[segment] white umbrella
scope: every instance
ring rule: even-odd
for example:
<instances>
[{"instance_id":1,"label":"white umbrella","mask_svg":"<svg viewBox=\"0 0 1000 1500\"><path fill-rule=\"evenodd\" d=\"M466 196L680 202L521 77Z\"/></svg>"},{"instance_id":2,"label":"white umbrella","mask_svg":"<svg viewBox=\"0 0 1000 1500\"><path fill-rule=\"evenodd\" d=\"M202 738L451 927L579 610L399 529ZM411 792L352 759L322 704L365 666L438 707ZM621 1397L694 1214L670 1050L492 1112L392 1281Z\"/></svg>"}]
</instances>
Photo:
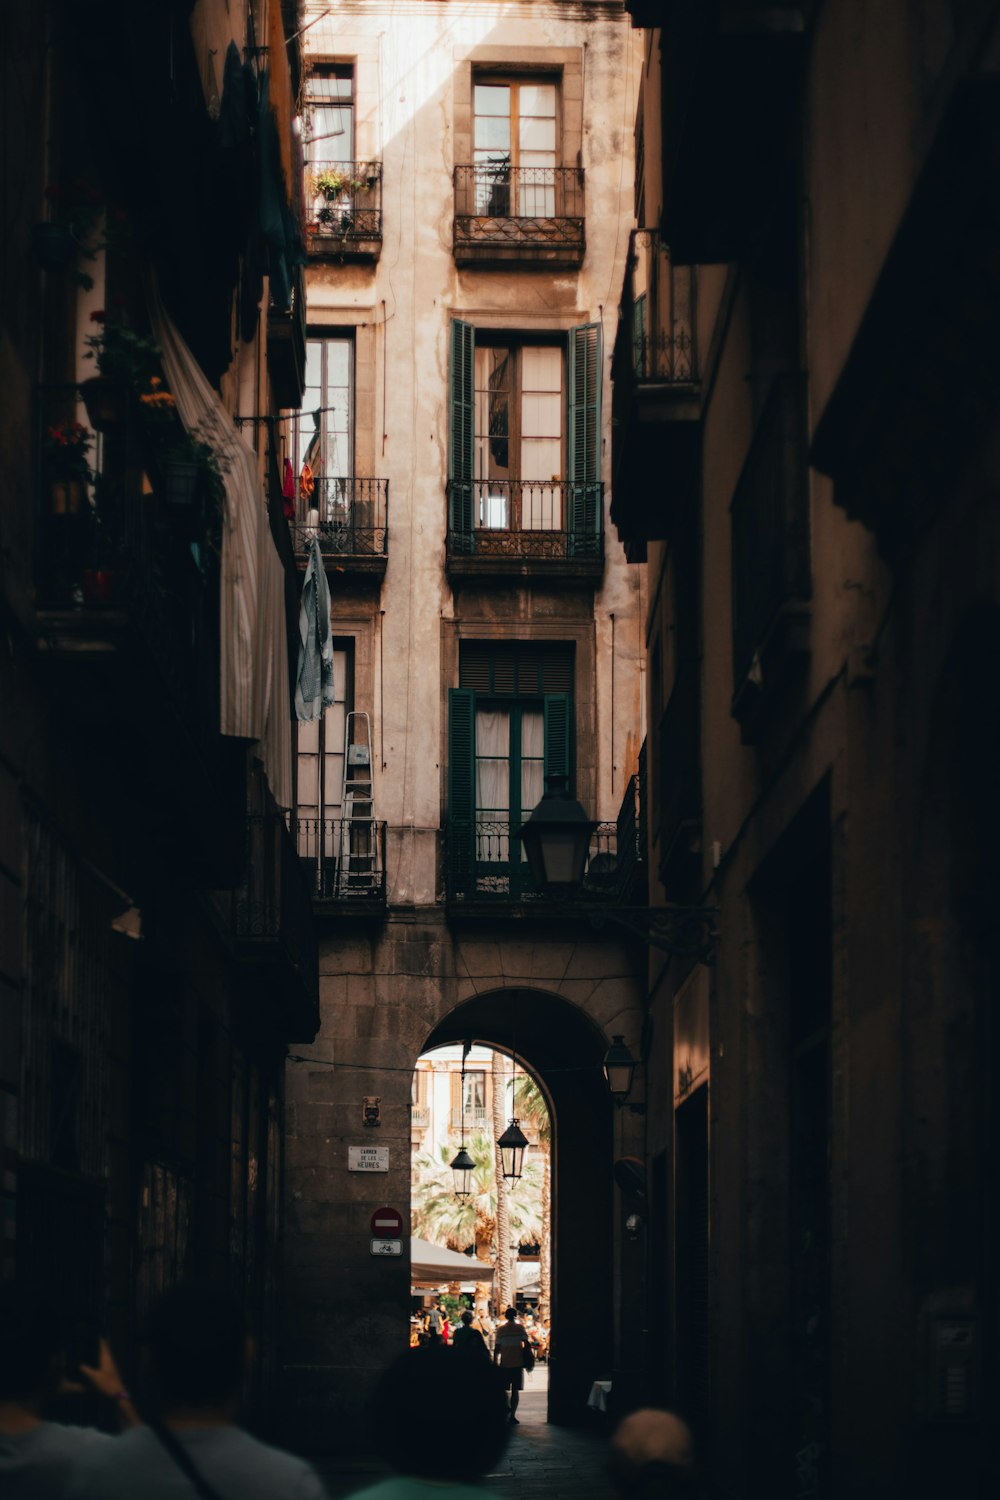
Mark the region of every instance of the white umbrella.
<instances>
[{"instance_id":1,"label":"white umbrella","mask_svg":"<svg viewBox=\"0 0 1000 1500\"><path fill-rule=\"evenodd\" d=\"M490 1283L494 1275L494 1268L486 1263L437 1245L417 1237L411 1237L411 1280L412 1284L437 1285L447 1282L471 1280Z\"/></svg>"}]
</instances>

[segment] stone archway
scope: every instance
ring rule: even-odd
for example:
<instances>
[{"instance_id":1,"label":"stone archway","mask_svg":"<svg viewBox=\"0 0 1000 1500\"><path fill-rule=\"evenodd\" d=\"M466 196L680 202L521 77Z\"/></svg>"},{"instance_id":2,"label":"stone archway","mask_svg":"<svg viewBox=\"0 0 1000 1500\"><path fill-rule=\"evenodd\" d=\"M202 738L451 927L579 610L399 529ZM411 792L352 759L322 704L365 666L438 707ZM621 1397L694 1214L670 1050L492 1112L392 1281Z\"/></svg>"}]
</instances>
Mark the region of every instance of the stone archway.
<instances>
[{"instance_id":1,"label":"stone archway","mask_svg":"<svg viewBox=\"0 0 1000 1500\"><path fill-rule=\"evenodd\" d=\"M535 989L514 988L488 991L458 1005L435 1026L422 1050L469 1039L517 1053L544 1088L552 1111L552 1356L550 1360L548 1410L550 1422L569 1424L581 1421L591 1381L611 1369L613 1353L613 1108L600 1068L607 1043L597 1025L579 1008L555 994Z\"/></svg>"}]
</instances>

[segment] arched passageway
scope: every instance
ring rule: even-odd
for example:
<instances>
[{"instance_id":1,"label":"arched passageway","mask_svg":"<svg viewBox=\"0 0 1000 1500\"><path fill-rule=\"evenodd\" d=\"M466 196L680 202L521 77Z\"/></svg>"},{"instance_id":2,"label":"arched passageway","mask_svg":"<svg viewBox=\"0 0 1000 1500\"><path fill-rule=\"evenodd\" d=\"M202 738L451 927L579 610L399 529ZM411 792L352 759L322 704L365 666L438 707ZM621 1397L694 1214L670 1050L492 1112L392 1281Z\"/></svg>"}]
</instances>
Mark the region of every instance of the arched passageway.
<instances>
[{"instance_id":1,"label":"arched passageway","mask_svg":"<svg viewBox=\"0 0 1000 1500\"><path fill-rule=\"evenodd\" d=\"M539 990L501 989L478 995L455 1008L436 1025L420 1051L471 1039L518 1055L537 1078L550 1101L552 1121L552 1353L550 1359L548 1413L552 1423L575 1423L581 1419L592 1380L611 1368L613 1343L612 1107L600 1068L607 1043L598 1028L580 1009L558 996Z\"/></svg>"}]
</instances>

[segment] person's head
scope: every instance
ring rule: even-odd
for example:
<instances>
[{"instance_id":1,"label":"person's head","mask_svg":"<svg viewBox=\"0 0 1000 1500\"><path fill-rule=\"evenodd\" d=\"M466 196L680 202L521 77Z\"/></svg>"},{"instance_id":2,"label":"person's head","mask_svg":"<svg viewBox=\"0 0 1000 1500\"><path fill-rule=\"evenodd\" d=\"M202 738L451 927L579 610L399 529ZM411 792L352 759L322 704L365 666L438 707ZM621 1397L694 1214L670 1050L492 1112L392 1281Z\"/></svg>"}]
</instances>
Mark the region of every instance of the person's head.
<instances>
[{"instance_id":1,"label":"person's head","mask_svg":"<svg viewBox=\"0 0 1000 1500\"><path fill-rule=\"evenodd\" d=\"M694 1495L696 1476L692 1433L682 1419L668 1411L647 1408L632 1413L621 1421L612 1438L609 1465L616 1492L624 1500L671 1500Z\"/></svg>"},{"instance_id":2,"label":"person's head","mask_svg":"<svg viewBox=\"0 0 1000 1500\"><path fill-rule=\"evenodd\" d=\"M491 1469L503 1450L508 1430L505 1396L498 1374L487 1361L470 1361L441 1343L406 1351L388 1367L377 1384L370 1405L370 1426L379 1453L399 1474L433 1480L473 1482ZM442 1413L461 1411L464 1432L460 1442L430 1442L427 1436L440 1428Z\"/></svg>"},{"instance_id":3,"label":"person's head","mask_svg":"<svg viewBox=\"0 0 1000 1500\"><path fill-rule=\"evenodd\" d=\"M513 1322L517 1320L517 1310L513 1307L508 1307L505 1312L505 1317L508 1321Z\"/></svg>"},{"instance_id":4,"label":"person's head","mask_svg":"<svg viewBox=\"0 0 1000 1500\"><path fill-rule=\"evenodd\" d=\"M461 1323L467 1327L471 1325L473 1321L473 1315L471 1311L465 1310L461 1315Z\"/></svg>"},{"instance_id":5,"label":"person's head","mask_svg":"<svg viewBox=\"0 0 1000 1500\"><path fill-rule=\"evenodd\" d=\"M221 1408L232 1404L239 1395L246 1354L244 1321L240 1305L226 1289L207 1285L178 1286L166 1292L152 1308L147 1335L153 1375L163 1407Z\"/></svg>"},{"instance_id":6,"label":"person's head","mask_svg":"<svg viewBox=\"0 0 1000 1500\"><path fill-rule=\"evenodd\" d=\"M57 1320L42 1303L25 1288L13 1282L0 1284L0 1400L15 1402L35 1402L41 1398L54 1375L62 1352L62 1345Z\"/></svg>"}]
</instances>

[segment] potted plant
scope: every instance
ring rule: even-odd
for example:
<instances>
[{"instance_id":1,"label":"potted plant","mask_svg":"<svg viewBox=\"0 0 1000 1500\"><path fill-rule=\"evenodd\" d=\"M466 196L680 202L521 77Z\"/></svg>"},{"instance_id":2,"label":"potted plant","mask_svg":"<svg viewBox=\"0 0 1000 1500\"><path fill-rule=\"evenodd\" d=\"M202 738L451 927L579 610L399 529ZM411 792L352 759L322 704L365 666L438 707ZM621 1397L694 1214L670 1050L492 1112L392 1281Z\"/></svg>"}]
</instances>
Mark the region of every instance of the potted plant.
<instances>
[{"instance_id":1,"label":"potted plant","mask_svg":"<svg viewBox=\"0 0 1000 1500\"><path fill-rule=\"evenodd\" d=\"M90 319L98 328L84 339L89 351L86 358L96 361L97 375L81 384L80 390L92 424L99 431L109 430L124 420L131 393L154 377L161 351L155 341L131 328L119 317L111 318L102 309L90 313Z\"/></svg>"},{"instance_id":2,"label":"potted plant","mask_svg":"<svg viewBox=\"0 0 1000 1500\"><path fill-rule=\"evenodd\" d=\"M322 196L328 203L340 196L349 183L348 177L335 169L327 168L317 174L314 180L314 191Z\"/></svg>"},{"instance_id":3,"label":"potted plant","mask_svg":"<svg viewBox=\"0 0 1000 1500\"><path fill-rule=\"evenodd\" d=\"M87 486L91 478L87 455L92 443L92 435L89 429L76 421L49 425L45 433L43 449L45 475L49 486L51 514L56 516L77 515L82 512L87 501Z\"/></svg>"}]
</instances>

